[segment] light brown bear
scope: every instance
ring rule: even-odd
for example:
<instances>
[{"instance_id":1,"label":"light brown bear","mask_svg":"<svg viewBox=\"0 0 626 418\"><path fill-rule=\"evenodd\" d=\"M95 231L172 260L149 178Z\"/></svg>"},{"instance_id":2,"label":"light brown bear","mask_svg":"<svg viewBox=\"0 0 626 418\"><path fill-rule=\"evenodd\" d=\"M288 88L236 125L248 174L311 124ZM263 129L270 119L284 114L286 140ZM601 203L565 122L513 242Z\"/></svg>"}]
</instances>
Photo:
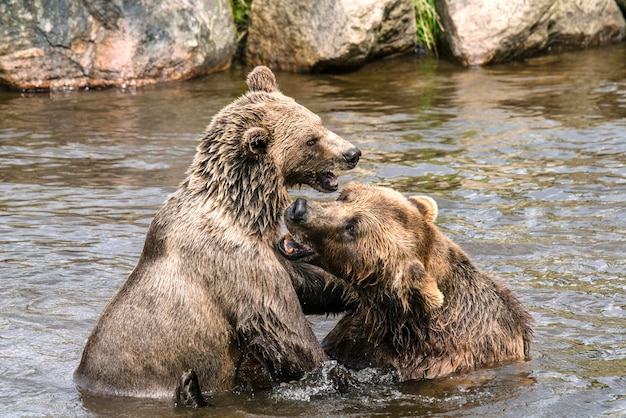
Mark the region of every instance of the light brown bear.
<instances>
[{"instance_id":1,"label":"light brown bear","mask_svg":"<svg viewBox=\"0 0 626 418\"><path fill-rule=\"evenodd\" d=\"M80 364L74 374L79 390L98 394L143 397L171 397L183 373L189 369L195 371L202 389L213 392L231 390L241 377L241 368L251 369L250 363L262 367L261 380L269 376L272 382L296 379L328 359L314 335L300 305L296 287L306 304L310 295L313 304L319 302L325 282L324 270L305 264L292 265L276 251L275 242L280 238L282 213L290 202L286 188L305 184L321 191L337 190L337 181L333 171L353 168L359 160L360 150L324 127L319 117L279 91L274 75L267 67L257 67L247 77L249 92L221 110L212 120L199 144L195 158L178 190L169 197L151 223L138 264L102 312L85 346Z\"/></svg>"},{"instance_id":2,"label":"light brown bear","mask_svg":"<svg viewBox=\"0 0 626 418\"><path fill-rule=\"evenodd\" d=\"M307 244L319 255L324 266L339 279L347 283L357 305L355 310L346 314L325 338L322 345L329 355L348 367L358 369L369 367L389 368L395 371L401 381L413 379L430 379L505 361L521 360L528 357L532 333L530 325L532 319L512 292L476 266L462 249L439 231L433 222L437 215L437 206L434 200L425 196L408 198L390 188L350 184L334 202L318 203L298 199L284 212L287 227L297 240ZM291 260L310 253L306 246L298 244L289 235L278 244Z\"/></svg>"}]
</instances>

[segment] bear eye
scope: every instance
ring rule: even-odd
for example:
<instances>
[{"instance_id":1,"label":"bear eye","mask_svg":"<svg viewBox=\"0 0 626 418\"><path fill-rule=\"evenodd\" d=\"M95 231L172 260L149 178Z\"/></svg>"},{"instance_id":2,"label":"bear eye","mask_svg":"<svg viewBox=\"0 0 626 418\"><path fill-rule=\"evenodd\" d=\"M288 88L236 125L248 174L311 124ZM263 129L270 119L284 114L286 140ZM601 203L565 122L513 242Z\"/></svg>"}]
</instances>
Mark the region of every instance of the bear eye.
<instances>
[{"instance_id":1,"label":"bear eye","mask_svg":"<svg viewBox=\"0 0 626 418\"><path fill-rule=\"evenodd\" d=\"M319 140L319 138L315 137L310 139L306 142L307 146L311 147L317 144Z\"/></svg>"},{"instance_id":2,"label":"bear eye","mask_svg":"<svg viewBox=\"0 0 626 418\"><path fill-rule=\"evenodd\" d=\"M345 231L346 235L350 238L355 238L357 235L357 229L356 222L352 220L353 221L348 222L345 227Z\"/></svg>"}]
</instances>

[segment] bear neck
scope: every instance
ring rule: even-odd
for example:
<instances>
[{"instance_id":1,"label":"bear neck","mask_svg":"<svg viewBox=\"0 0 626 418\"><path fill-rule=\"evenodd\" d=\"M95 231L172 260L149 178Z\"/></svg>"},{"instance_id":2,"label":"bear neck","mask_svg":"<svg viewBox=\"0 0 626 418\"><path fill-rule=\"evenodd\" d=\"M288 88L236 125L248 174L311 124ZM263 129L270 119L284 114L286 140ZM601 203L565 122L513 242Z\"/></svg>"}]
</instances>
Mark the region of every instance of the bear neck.
<instances>
[{"instance_id":1,"label":"bear neck","mask_svg":"<svg viewBox=\"0 0 626 418\"><path fill-rule=\"evenodd\" d=\"M416 295L411 301L407 310L401 300L394 292L385 290L378 286L371 286L357 289L359 305L356 313L364 318L365 332L369 341L375 344L391 344L399 353L405 352L407 348L415 346L416 341L425 338L424 334L430 320L429 316L422 307Z\"/></svg>"},{"instance_id":2,"label":"bear neck","mask_svg":"<svg viewBox=\"0 0 626 418\"><path fill-rule=\"evenodd\" d=\"M374 286L366 286L355 289L358 294L358 312L364 318L365 328L369 341L375 344L389 344L399 354L429 352L439 347L445 346L445 341L450 338L447 331L448 321L453 320L448 313L459 310L454 305L467 302L458 298L471 299L476 291L472 282L480 273L466 254L457 246L451 246L444 257L451 257L444 261L435 255L429 264L435 261L448 267L427 271L435 277L444 296L444 307L428 313L425 309L418 289L414 289L402 298L393 290L381 285L382 280L374 276L364 282L380 283Z\"/></svg>"},{"instance_id":3,"label":"bear neck","mask_svg":"<svg viewBox=\"0 0 626 418\"><path fill-rule=\"evenodd\" d=\"M205 137L199 146L193 163L188 172L188 178L181 186L194 195L201 195L204 200L206 211L215 210L229 217L252 235L267 237L275 241L279 232L283 211L289 205L289 196L282 176L268 154L252 156L244 151L239 137L227 138L218 131L213 135Z\"/></svg>"},{"instance_id":4,"label":"bear neck","mask_svg":"<svg viewBox=\"0 0 626 418\"><path fill-rule=\"evenodd\" d=\"M493 361L488 355L493 351L492 345L497 341L511 352L515 349L507 346L509 337L505 335L501 340L483 339L486 328L489 332L495 323L512 333L521 335L524 355L528 356L532 330L530 326L532 319L518 300L509 289L493 281L491 276L479 269L459 246L449 245L430 261L447 267L438 269L442 275L436 276L438 285L444 296L444 304L442 308L429 313L425 312L416 293L410 298L409 309L404 309L401 299L390 290L386 290L381 286L373 286L356 289L358 304L354 315L361 319L364 325L362 332L371 343L389 348L399 357L399 364L416 364L429 358L446 356L462 347L468 357L485 362ZM488 300L483 304L479 303L481 299ZM489 309L479 309L484 304ZM428 270L431 275L436 273L432 270Z\"/></svg>"}]
</instances>

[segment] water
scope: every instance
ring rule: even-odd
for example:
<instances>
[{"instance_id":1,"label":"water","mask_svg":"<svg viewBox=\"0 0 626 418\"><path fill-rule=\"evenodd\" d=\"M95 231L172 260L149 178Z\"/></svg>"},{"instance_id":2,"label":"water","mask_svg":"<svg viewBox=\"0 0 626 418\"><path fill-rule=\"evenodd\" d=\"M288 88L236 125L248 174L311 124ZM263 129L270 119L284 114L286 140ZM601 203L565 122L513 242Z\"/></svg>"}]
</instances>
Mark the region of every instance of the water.
<instances>
[{"instance_id":1,"label":"water","mask_svg":"<svg viewBox=\"0 0 626 418\"><path fill-rule=\"evenodd\" d=\"M480 69L461 69L445 61L407 57L373 63L354 73L338 75L277 75L282 90L321 115L329 127L363 149L361 165L341 178L344 185L351 180L389 185L408 193L425 193L434 197L440 205L439 227L470 254L477 264L508 282L536 320L532 360L436 381L390 384L385 376L367 371L357 376L362 383L349 391L337 390L324 373L262 393L223 394L212 401L217 407L202 411L179 411L166 401L81 399L71 380L85 341L100 311L137 262L151 216L176 187L193 157L196 142L213 114L244 91L245 69L238 68L202 79L135 90L80 91L39 94L0 92L0 412L0 416L348 416L621 416L626 414L626 243L626 44ZM316 334L321 338L334 326L334 318L311 317ZM314 199L334 198L304 188L291 194Z\"/></svg>"}]
</instances>

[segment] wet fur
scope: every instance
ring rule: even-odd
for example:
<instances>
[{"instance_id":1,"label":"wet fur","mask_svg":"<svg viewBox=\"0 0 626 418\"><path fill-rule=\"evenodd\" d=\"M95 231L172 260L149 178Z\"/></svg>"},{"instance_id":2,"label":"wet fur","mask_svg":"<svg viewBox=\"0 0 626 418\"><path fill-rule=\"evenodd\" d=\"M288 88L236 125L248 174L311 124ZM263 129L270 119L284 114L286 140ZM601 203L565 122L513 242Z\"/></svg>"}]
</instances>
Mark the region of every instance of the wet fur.
<instances>
[{"instance_id":1,"label":"wet fur","mask_svg":"<svg viewBox=\"0 0 626 418\"><path fill-rule=\"evenodd\" d=\"M511 291L475 266L463 250L439 231L433 222L438 210L434 201L421 197L407 198L392 189L353 184L344 190L337 201L320 204L309 202L306 218L300 222L286 221L289 229L319 253L326 268L347 284L358 308L346 314L321 343L329 355L348 367L359 369L370 367L391 368L397 372L400 380L436 378L481 366L507 361L523 360L528 357L532 332L530 326L532 319Z\"/></svg>"},{"instance_id":2,"label":"wet fur","mask_svg":"<svg viewBox=\"0 0 626 418\"><path fill-rule=\"evenodd\" d=\"M287 187L312 183L315 173L323 169L346 168L341 154L354 146L323 127L319 117L280 92L271 71L265 67L256 67L248 77L250 91L220 111L213 119L201 140L186 179L156 214L148 230L143 251L136 267L102 312L85 346L80 364L75 373L75 382L81 390L100 394L142 397L171 397L184 371L193 368L203 389L210 392L231 390L241 381L239 371L243 364L256 363L262 377L273 382L298 378L327 359L302 311L298 294L306 306L324 308L324 288L328 274L318 267L288 262L277 254L274 245L280 234L280 215L289 202ZM313 136L317 141L312 146L306 144Z\"/></svg>"}]
</instances>

